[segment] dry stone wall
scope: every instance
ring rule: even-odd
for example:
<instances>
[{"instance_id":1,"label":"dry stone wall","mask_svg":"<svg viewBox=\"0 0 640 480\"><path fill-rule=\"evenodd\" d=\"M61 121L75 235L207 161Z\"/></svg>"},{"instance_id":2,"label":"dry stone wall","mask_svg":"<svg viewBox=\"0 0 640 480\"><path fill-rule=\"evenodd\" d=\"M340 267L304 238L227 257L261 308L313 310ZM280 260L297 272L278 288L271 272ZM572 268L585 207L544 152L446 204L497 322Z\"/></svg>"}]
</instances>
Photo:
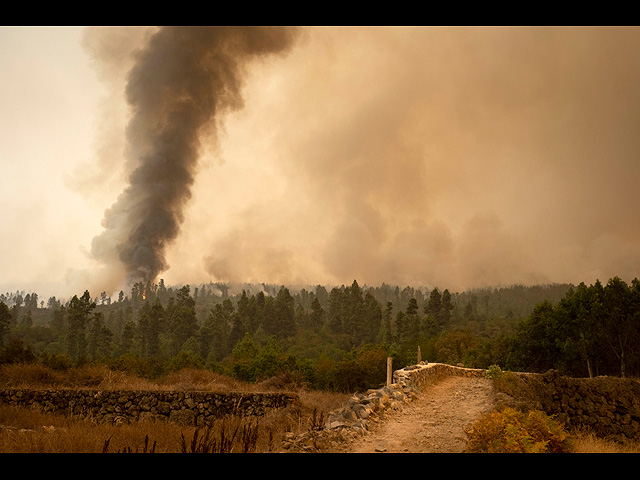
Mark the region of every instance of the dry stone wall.
<instances>
[{"instance_id":1,"label":"dry stone wall","mask_svg":"<svg viewBox=\"0 0 640 480\"><path fill-rule=\"evenodd\" d=\"M474 369L455 366L439 363L423 363L406 367L402 369L394 371L393 376L394 383L397 383L412 389L412 390L419 391L426 386L433 384L442 379L449 376L479 377L484 378L486 374L486 370L482 369Z\"/></svg>"},{"instance_id":2,"label":"dry stone wall","mask_svg":"<svg viewBox=\"0 0 640 480\"><path fill-rule=\"evenodd\" d=\"M576 378L559 375L556 371L552 370L544 374L514 373L522 384L511 405L524 405L539 409L563 423L568 429L589 430L600 437L620 440L633 439L640 439L640 382L636 379L614 377ZM393 377L395 383L415 392L448 376L455 375L484 377L487 371L480 369L469 369L440 364L421 364L407 367L395 372Z\"/></svg>"},{"instance_id":3,"label":"dry stone wall","mask_svg":"<svg viewBox=\"0 0 640 480\"><path fill-rule=\"evenodd\" d=\"M511 386L513 390L509 395L517 401L524 402L547 413L562 422L570 429L589 429L598 436L621 440L630 439L640 439L640 383L634 379L613 377L577 378L563 376L552 370L544 374L515 373L515 377L519 380L519 385Z\"/></svg>"},{"instance_id":4,"label":"dry stone wall","mask_svg":"<svg viewBox=\"0 0 640 480\"><path fill-rule=\"evenodd\" d=\"M376 421L403 408L406 404L415 400L423 388L448 376L456 375L470 377L485 377L485 370L451 366L446 364L421 362L420 364L406 367L393 372L393 379L391 384L377 389L370 389L364 392L354 394L347 405L330 412L322 429L297 435L291 434L287 435L283 444L285 449L310 452L317 451L328 444L344 442L366 433Z\"/></svg>"},{"instance_id":5,"label":"dry stone wall","mask_svg":"<svg viewBox=\"0 0 640 480\"><path fill-rule=\"evenodd\" d=\"M498 404L539 409L563 422L570 430L574 428L588 428L598 436L619 440L640 439L640 384L637 380L608 377L599 377L591 379L579 379L557 375L553 370L545 374L515 373L515 378L519 379L520 385L508 395L501 392L497 393ZM449 376L486 377L486 370L465 368L436 363L422 363L398 370L393 373L393 383L378 389L372 389L353 395L348 405L329 413L323 429L298 435L291 434L285 441L284 447L296 451L317 451L323 443L345 441L366 433L373 422L385 415L401 409L403 405L416 399L424 388Z\"/></svg>"},{"instance_id":6,"label":"dry stone wall","mask_svg":"<svg viewBox=\"0 0 640 480\"><path fill-rule=\"evenodd\" d=\"M119 424L142 420L168 420L190 425L204 425L212 423L216 419L232 414L243 416L262 416L268 411L293 405L299 402L298 395L287 393L259 393L253 394L197 392L138 391L53 390L40 390L8 389L0 391L0 404L4 404L35 409L47 413L57 413L80 416L91 419L98 423L108 423Z\"/></svg>"},{"instance_id":7,"label":"dry stone wall","mask_svg":"<svg viewBox=\"0 0 640 480\"><path fill-rule=\"evenodd\" d=\"M358 430L368 430L370 416L400 409L405 403L413 401L423 388L438 381L447 376L456 375L471 377L485 377L485 370L458 367L437 363L423 363L406 367L393 372L393 383L378 389L370 389L363 393L356 393L351 399L348 405L344 407L329 413L326 425L327 430L339 427L348 427Z\"/></svg>"}]
</instances>

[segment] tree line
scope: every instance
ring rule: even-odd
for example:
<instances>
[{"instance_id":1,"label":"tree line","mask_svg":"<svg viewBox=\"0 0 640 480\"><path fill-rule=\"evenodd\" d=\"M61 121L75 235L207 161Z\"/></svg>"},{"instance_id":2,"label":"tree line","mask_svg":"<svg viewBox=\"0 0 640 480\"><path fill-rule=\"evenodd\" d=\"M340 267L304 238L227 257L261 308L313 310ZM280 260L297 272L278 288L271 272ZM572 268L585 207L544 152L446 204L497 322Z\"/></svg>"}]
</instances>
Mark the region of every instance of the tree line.
<instances>
[{"instance_id":1,"label":"tree line","mask_svg":"<svg viewBox=\"0 0 640 480\"><path fill-rule=\"evenodd\" d=\"M591 377L599 375L640 377L640 281L636 278L629 284L614 276L604 286L599 280L588 286L583 283L572 289L556 304L546 301L539 303L528 317L518 325L513 335L506 336L484 346L491 362L504 365L513 370L540 372L555 369L565 375L579 377Z\"/></svg>"},{"instance_id":2,"label":"tree line","mask_svg":"<svg viewBox=\"0 0 640 480\"><path fill-rule=\"evenodd\" d=\"M127 295L122 291L114 301L104 292L92 298L88 291L63 302L52 296L46 304L31 293L27 305L21 292L0 295L0 362L37 361L57 369L92 362L152 378L183 367L207 368L251 383L279 375L292 375L316 389L348 391L379 386L386 379L386 358L391 356L396 369L416 362L418 347L424 360L484 368L494 364L517 371L545 371L551 367L572 375L638 375L637 347L640 317L639 287L636 279L630 286L616 277L604 285L558 285L527 287L519 286L452 293L447 290L391 286L361 287L356 280L347 286L290 289L284 286L252 285L237 291L225 284L204 284L192 289L189 285L168 288L162 280L157 284L135 284Z\"/></svg>"}]
</instances>

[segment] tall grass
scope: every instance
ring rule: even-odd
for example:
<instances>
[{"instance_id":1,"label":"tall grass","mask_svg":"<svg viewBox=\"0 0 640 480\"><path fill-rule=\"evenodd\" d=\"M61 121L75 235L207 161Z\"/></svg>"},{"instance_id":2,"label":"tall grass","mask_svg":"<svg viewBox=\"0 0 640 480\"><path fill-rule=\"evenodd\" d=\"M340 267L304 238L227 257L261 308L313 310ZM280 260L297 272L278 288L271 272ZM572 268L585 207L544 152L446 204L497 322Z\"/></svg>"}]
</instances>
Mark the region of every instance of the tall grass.
<instances>
[{"instance_id":1,"label":"tall grass","mask_svg":"<svg viewBox=\"0 0 640 480\"><path fill-rule=\"evenodd\" d=\"M250 384L237 381L233 379L207 370L187 369L171 373L166 376L153 381L127 373L112 370L102 365L89 365L58 371L39 364L9 364L0 366L0 388L50 389L63 388L91 388L103 390L193 390L226 392L231 391L254 392L269 388L269 381L262 384Z\"/></svg>"},{"instance_id":2,"label":"tall grass","mask_svg":"<svg viewBox=\"0 0 640 480\"><path fill-rule=\"evenodd\" d=\"M629 441L625 443L616 442L597 437L593 433L585 432L579 432L574 434L572 453L640 453L640 442L634 441Z\"/></svg>"},{"instance_id":3,"label":"tall grass","mask_svg":"<svg viewBox=\"0 0 640 480\"><path fill-rule=\"evenodd\" d=\"M281 378L258 384L246 384L212 372L201 370L183 370L153 382L102 367L87 366L63 371L55 371L39 365L5 365L0 368L0 388L50 389L77 388L148 390L162 390L236 392L290 391L299 395L300 405L273 411L257 418L226 417L209 426L198 427L180 425L166 421L144 421L121 425L94 424L90 419L42 413L24 408L0 406L0 453L229 453L274 452L281 451L281 440L286 432L302 433L317 427L318 418L348 401L347 395L324 392L309 391L291 379Z\"/></svg>"}]
</instances>

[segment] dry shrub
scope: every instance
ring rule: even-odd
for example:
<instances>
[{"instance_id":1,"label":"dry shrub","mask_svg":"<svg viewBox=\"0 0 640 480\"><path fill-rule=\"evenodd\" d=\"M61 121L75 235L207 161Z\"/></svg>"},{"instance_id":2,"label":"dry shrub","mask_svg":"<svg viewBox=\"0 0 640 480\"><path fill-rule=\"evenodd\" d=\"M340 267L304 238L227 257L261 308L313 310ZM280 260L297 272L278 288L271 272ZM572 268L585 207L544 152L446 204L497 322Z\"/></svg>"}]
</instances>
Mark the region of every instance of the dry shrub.
<instances>
[{"instance_id":1,"label":"dry shrub","mask_svg":"<svg viewBox=\"0 0 640 480\"><path fill-rule=\"evenodd\" d=\"M314 409L320 412L328 412L344 406L349 403L351 396L350 394L320 391L302 391L298 393L301 404L306 405L309 409Z\"/></svg>"},{"instance_id":2,"label":"dry shrub","mask_svg":"<svg viewBox=\"0 0 640 480\"><path fill-rule=\"evenodd\" d=\"M0 388L48 389L63 388L92 388L104 390L114 389L127 390L139 390L150 389L154 387L153 383L130 374L112 370L102 365L86 365L59 371L40 364L8 364L0 367Z\"/></svg>"},{"instance_id":3,"label":"dry shrub","mask_svg":"<svg viewBox=\"0 0 640 480\"><path fill-rule=\"evenodd\" d=\"M571 448L571 438L562 425L546 414L538 410L522 411L507 407L484 416L474 424L467 433L468 437L468 443L467 450L471 453L558 453L569 452Z\"/></svg>"},{"instance_id":4,"label":"dry shrub","mask_svg":"<svg viewBox=\"0 0 640 480\"><path fill-rule=\"evenodd\" d=\"M54 388L63 386L67 383L65 374L39 364L8 364L0 366L0 388Z\"/></svg>"},{"instance_id":5,"label":"dry shrub","mask_svg":"<svg viewBox=\"0 0 640 480\"><path fill-rule=\"evenodd\" d=\"M72 388L76 389L87 388L103 390L171 390L186 391L190 390L215 391L250 391L255 387L206 370L187 369L172 373L155 381L151 381L132 374L111 369L103 365L86 365L70 368L63 371L58 371L39 364L10 364L0 366L0 388L48 389L61 388Z\"/></svg>"},{"instance_id":6,"label":"dry shrub","mask_svg":"<svg viewBox=\"0 0 640 480\"><path fill-rule=\"evenodd\" d=\"M231 378L208 370L196 369L184 369L170 373L156 382L159 388L183 391L197 391L228 392L232 391L243 392L253 391L254 386L236 380Z\"/></svg>"},{"instance_id":7,"label":"dry shrub","mask_svg":"<svg viewBox=\"0 0 640 480\"><path fill-rule=\"evenodd\" d=\"M72 388L92 388L104 390L109 389L121 389L129 387L133 384L138 385L141 380L133 376L111 370L105 366L101 365L94 366L92 365L85 365L80 367L69 369L66 373L66 377L68 382L68 386Z\"/></svg>"},{"instance_id":8,"label":"dry shrub","mask_svg":"<svg viewBox=\"0 0 640 480\"><path fill-rule=\"evenodd\" d=\"M283 391L298 392L307 390L308 386L301 373L297 372L284 372L264 380L256 384L256 387L261 389L263 391Z\"/></svg>"}]
</instances>

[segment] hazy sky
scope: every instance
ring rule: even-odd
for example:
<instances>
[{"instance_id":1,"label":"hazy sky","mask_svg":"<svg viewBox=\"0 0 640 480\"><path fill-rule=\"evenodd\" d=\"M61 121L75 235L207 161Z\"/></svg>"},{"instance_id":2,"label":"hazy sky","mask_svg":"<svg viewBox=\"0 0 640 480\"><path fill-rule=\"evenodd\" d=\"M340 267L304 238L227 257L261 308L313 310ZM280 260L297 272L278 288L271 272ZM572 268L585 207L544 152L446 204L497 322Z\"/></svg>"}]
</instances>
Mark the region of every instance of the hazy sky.
<instances>
[{"instance_id":1,"label":"hazy sky","mask_svg":"<svg viewBox=\"0 0 640 480\"><path fill-rule=\"evenodd\" d=\"M247 68L243 91L244 107L218 119L225 129L217 135L202 136L202 154L179 236L166 252L169 269L160 276L169 284L217 281L240 281L285 284L392 284L448 288L454 292L473 287L556 282L590 283L617 275L628 281L640 275L640 219L637 200L640 177L640 28L453 28L303 28L289 53L254 62ZM120 290L123 280L110 274L90 256L92 239L101 233L104 214L125 187L134 163L125 159L128 110L124 95L128 70L135 64L131 55L154 29L0 28L0 202L1 291L36 290L41 296Z\"/></svg>"}]
</instances>

